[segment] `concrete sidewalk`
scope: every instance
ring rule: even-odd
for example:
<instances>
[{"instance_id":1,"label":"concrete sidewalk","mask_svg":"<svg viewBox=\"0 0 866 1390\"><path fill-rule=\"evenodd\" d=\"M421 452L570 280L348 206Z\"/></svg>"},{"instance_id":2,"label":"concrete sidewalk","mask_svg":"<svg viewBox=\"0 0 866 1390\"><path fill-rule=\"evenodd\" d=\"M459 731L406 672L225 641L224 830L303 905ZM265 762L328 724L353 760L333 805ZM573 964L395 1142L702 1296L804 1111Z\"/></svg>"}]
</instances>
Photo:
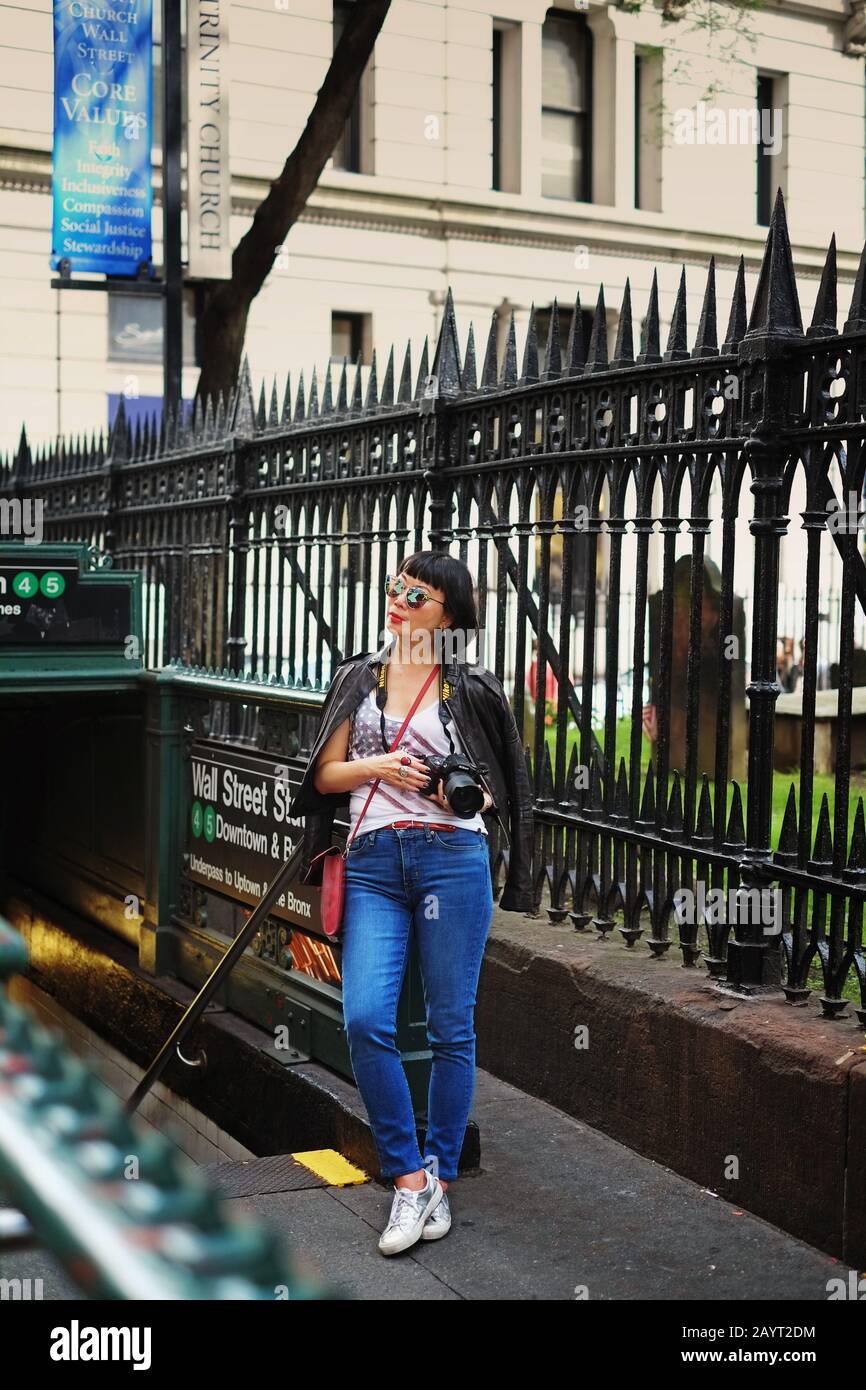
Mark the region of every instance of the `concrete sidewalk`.
<instances>
[{"instance_id":1,"label":"concrete sidewalk","mask_svg":"<svg viewBox=\"0 0 866 1390\"><path fill-rule=\"evenodd\" d=\"M333 1186L299 1164L291 1191L268 1191L267 1161L207 1164L202 1169L226 1191L240 1180L253 1195L226 1199L231 1208L257 1216L285 1239L301 1268L363 1300L425 1299L512 1300L738 1300L827 1301L827 1280L848 1276L848 1267L553 1108L479 1069L473 1113L481 1135L482 1167L450 1186L453 1228L441 1241L417 1244L397 1257L380 1256L376 1243L388 1216L393 1190L372 1179L359 1185ZM81 1299L81 1294L49 1251L9 1252L0 1262L3 1277L43 1278L45 1300Z\"/></svg>"},{"instance_id":2,"label":"concrete sidewalk","mask_svg":"<svg viewBox=\"0 0 866 1390\"><path fill-rule=\"evenodd\" d=\"M827 1301L827 1280L847 1276L848 1267L584 1125L479 1069L473 1113L481 1134L482 1168L450 1186L453 1226L447 1236L386 1259L377 1252L377 1239L387 1219L393 1190L373 1181L359 1186L329 1187L311 1173L310 1186L231 1199L230 1205L262 1219L285 1237L308 1270L364 1300L420 1299L543 1300L738 1300Z\"/></svg>"}]
</instances>

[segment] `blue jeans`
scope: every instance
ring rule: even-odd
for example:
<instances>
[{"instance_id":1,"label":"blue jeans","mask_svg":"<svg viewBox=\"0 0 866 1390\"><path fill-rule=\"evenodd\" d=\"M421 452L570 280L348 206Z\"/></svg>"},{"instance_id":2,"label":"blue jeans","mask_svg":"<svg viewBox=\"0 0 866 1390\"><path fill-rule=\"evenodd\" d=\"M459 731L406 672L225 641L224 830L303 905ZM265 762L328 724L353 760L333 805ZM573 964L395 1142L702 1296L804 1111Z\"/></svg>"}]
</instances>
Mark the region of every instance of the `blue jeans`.
<instances>
[{"instance_id":1,"label":"blue jeans","mask_svg":"<svg viewBox=\"0 0 866 1390\"><path fill-rule=\"evenodd\" d=\"M348 849L342 934L342 976L344 1021L353 1072L370 1120L383 1178L418 1172L435 1155L433 1170L447 1181L455 1179L475 1086L474 1005L484 949L492 919L493 901L486 834L461 828L439 834L424 827L383 827L355 836ZM433 1054L429 1087L425 1156L420 1153L409 1086L396 1043L396 1014L407 963L413 924L423 980L428 1042Z\"/></svg>"}]
</instances>

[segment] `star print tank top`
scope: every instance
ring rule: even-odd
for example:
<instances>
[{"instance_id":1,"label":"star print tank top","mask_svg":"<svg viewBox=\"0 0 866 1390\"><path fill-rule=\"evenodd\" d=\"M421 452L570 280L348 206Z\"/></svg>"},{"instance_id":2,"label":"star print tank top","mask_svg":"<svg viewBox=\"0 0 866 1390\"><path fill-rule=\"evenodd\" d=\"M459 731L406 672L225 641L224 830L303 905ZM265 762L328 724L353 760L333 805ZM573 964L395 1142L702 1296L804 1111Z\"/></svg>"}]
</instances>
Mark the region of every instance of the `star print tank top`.
<instances>
[{"instance_id":1,"label":"star print tank top","mask_svg":"<svg viewBox=\"0 0 866 1390\"><path fill-rule=\"evenodd\" d=\"M363 817L359 833L363 834L401 819L437 821L488 834L480 811L470 818L457 817L438 802L415 791L380 782ZM439 716L439 701L415 714L404 732L399 748L415 756L447 756L451 750ZM383 754L380 718L375 687L357 707L351 717L348 756L349 761ZM349 809L350 831L354 829L358 817L363 809L375 777L371 777L351 792ZM385 726L389 749L403 722L403 717L393 718L385 714ZM450 727L456 752L465 753L452 721Z\"/></svg>"}]
</instances>

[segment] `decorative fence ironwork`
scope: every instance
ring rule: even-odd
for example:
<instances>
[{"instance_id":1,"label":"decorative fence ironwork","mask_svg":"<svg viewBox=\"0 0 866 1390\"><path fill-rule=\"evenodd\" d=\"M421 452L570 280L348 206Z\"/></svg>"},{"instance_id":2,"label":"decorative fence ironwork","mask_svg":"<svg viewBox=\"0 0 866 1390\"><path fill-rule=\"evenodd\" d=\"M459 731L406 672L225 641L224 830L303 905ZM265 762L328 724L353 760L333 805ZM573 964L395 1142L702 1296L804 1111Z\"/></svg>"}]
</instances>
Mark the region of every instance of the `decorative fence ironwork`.
<instances>
[{"instance_id":1,"label":"decorative fence ironwork","mask_svg":"<svg viewBox=\"0 0 866 1390\"><path fill-rule=\"evenodd\" d=\"M603 286L585 345L579 299L564 343L555 305L542 361L532 312L519 369L513 316L501 362L497 360L495 318L478 372L473 329L461 354L450 292L431 365L426 344L416 375L408 347L398 376L392 348L381 383L375 355L363 400L359 368L317 381L254 398L246 360L235 392L186 420L129 429L121 404L111 435L32 452L25 437L0 472L0 500L45 499L45 538L88 540L144 574L149 666L175 659L297 689L322 689L343 654L374 648L385 634L384 576L413 548L448 547L477 574L482 661L503 678L524 731L535 802L537 899L552 920L624 935L662 957L675 943L688 966L703 958L711 975L742 992L782 988L794 1004L820 985L822 1009L832 1018L859 996L858 1019L866 1023L862 922L866 883L866 826L859 784L860 715L852 708L855 614L866 606L866 571L854 522L845 529L832 507L863 495L866 400L866 250L843 331L837 330L835 239L830 243L812 323L804 331L781 193L777 197L750 315L741 257L722 346L718 344L714 262L710 262L696 339L688 346L684 268L664 352L654 276L639 353L634 352L630 287L627 280L613 355L609 360ZM805 565L801 748L796 782L773 774L780 555L801 528ZM819 779L814 762L819 614L829 552L840 555L834 777ZM737 637L736 569L745 546L750 632ZM747 720L748 763L731 779L738 717ZM769 923L755 905L778 886L781 912ZM710 543L719 557L712 608L706 597ZM749 685L738 693L737 663L748 656ZM532 636L539 643L533 683L527 686ZM711 693L705 688L708 650L715 662ZM685 611L676 601L685 574Z\"/></svg>"}]
</instances>

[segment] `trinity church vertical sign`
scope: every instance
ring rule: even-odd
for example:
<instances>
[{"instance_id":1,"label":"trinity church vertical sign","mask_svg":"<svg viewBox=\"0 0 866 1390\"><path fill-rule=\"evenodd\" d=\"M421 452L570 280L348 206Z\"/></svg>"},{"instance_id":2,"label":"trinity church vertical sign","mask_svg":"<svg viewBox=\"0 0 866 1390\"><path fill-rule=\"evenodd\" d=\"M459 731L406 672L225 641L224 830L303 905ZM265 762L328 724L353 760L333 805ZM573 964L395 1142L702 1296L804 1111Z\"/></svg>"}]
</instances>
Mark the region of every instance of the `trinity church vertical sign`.
<instances>
[{"instance_id":1,"label":"trinity church vertical sign","mask_svg":"<svg viewBox=\"0 0 866 1390\"><path fill-rule=\"evenodd\" d=\"M143 263L150 273L152 194L151 169L152 117L152 0L120 0L113 6L94 5L80 0L54 0L54 117L52 269L67 261L71 270L135 277Z\"/></svg>"},{"instance_id":2,"label":"trinity church vertical sign","mask_svg":"<svg viewBox=\"0 0 866 1390\"><path fill-rule=\"evenodd\" d=\"M188 213L188 273L191 278L226 279L231 278L231 198L229 156L229 82L228 59L229 29L229 0L187 0L187 49L186 53Z\"/></svg>"}]
</instances>

